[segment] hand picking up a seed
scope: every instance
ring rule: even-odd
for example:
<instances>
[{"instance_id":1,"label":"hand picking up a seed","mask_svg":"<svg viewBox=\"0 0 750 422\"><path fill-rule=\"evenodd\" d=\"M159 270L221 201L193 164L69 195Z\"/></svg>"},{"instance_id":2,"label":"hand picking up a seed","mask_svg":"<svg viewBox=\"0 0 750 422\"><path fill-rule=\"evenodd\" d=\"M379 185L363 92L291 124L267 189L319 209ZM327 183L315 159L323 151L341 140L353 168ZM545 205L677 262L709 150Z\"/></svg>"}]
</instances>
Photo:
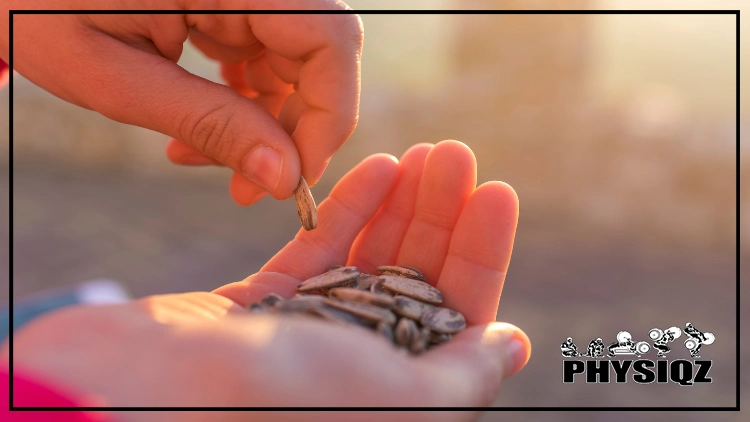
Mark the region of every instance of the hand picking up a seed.
<instances>
[{"instance_id":1,"label":"hand picking up a seed","mask_svg":"<svg viewBox=\"0 0 750 422\"><path fill-rule=\"evenodd\" d=\"M476 187L476 157L466 145L451 140L433 144L419 144L410 149L398 160L388 154L371 155L343 177L317 209L319 221L316 230L302 230L256 274L209 292L154 296L121 305L70 308L39 319L17 333L14 340L14 367L43 374L115 406L488 406L495 400L503 380L521 369L530 357L530 343L524 332L511 324L495 322L501 291L510 260L518 215L518 200L512 188L501 182L488 182ZM199 421L205 416L200 413L134 413L121 414L122 421ZM389 414L388 420L474 420L476 412L417 413ZM382 420L383 414L335 414L305 413L304 420ZM316 319L293 312L257 312L273 307L304 309L306 300L327 302ZM247 421L246 413L212 413L212 421ZM300 413L260 414L253 416L263 420L299 420ZM348 323L335 323L347 318L362 320L367 329ZM332 276L313 279L337 265L348 267L331 271ZM390 327L397 347L384 340ZM369 282L370 304L362 303ZM327 289L328 296L311 294L317 289ZM292 299L301 290L309 299ZM371 277L351 279L355 271Z\"/></svg>"}]
</instances>

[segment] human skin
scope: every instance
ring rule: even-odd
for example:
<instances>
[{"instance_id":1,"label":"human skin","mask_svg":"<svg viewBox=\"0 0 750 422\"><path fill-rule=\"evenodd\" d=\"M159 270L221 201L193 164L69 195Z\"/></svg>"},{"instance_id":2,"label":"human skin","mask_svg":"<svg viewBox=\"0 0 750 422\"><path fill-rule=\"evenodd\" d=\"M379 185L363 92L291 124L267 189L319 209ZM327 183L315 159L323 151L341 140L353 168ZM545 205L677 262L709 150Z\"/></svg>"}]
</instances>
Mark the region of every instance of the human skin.
<instances>
[{"instance_id":1,"label":"human skin","mask_svg":"<svg viewBox=\"0 0 750 422\"><path fill-rule=\"evenodd\" d=\"M356 127L359 112L360 62L363 39L362 22L356 14L318 15L293 15L255 14L198 15L179 13L186 10L246 10L317 9L339 11L348 8L343 2L332 0L158 0L117 0L104 2L89 0L5 0L0 10L0 58L9 61L9 10L18 9L168 9L178 13L155 15L86 15L14 15L14 70L51 93L67 101L98 112L114 120L151 129L172 137L166 149L169 160L183 165L222 165L231 168L230 193L237 204L250 205L270 193L276 199L290 198L302 174L311 186L319 180L333 154L341 147ZM210 58L219 61L226 86L193 75L176 64L188 39Z\"/></svg>"},{"instance_id":2,"label":"human skin","mask_svg":"<svg viewBox=\"0 0 750 422\"><path fill-rule=\"evenodd\" d=\"M436 145L420 144L409 149L398 161L387 153L370 156L343 177L319 207L319 224L315 231L301 231L256 274L212 291L148 297L125 304L68 308L39 318L14 335L14 365L85 394L99 396L106 404L117 406L488 406L496 397L503 379L522 369L530 355L530 342L524 333L513 325L495 322L500 296L510 260L518 215L518 199L512 188L502 182L488 182L476 187L476 160L470 149L458 141L444 141ZM421 268L428 282L444 292L444 305L459 311L466 317L468 328L443 345L415 357L402 353L374 334L355 327L345 327L314 320L249 314L242 308L273 291L289 299L301 281L343 263L374 273L376 264L391 263ZM125 421L244 421L250 416L239 412L196 413L130 412L115 415ZM388 420L473 420L477 412L387 413ZM306 420L382 420L384 414L305 413ZM300 413L253 413L253 420L299 420ZM7 343L1 357L7 359Z\"/></svg>"}]
</instances>

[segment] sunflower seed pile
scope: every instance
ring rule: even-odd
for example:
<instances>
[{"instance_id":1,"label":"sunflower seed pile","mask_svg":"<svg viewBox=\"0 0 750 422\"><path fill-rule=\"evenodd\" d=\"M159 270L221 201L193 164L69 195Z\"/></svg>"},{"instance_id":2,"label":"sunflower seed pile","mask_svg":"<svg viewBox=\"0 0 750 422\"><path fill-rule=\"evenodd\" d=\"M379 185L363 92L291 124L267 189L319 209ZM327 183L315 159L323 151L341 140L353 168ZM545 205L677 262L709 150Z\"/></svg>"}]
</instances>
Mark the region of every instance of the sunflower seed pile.
<instances>
[{"instance_id":1,"label":"sunflower seed pile","mask_svg":"<svg viewBox=\"0 0 750 422\"><path fill-rule=\"evenodd\" d=\"M442 292L425 282L422 273L414 268L402 266L381 266L377 268L379 275L362 273L355 267L335 266L326 272L302 282L297 288L297 294L287 301L277 294L270 294L257 303L249 305L250 312L304 314L334 323L351 325L374 331L393 344L414 354L418 354L432 347L450 341L454 334L466 328L465 318L459 312L439 306L443 301Z\"/></svg>"}]
</instances>

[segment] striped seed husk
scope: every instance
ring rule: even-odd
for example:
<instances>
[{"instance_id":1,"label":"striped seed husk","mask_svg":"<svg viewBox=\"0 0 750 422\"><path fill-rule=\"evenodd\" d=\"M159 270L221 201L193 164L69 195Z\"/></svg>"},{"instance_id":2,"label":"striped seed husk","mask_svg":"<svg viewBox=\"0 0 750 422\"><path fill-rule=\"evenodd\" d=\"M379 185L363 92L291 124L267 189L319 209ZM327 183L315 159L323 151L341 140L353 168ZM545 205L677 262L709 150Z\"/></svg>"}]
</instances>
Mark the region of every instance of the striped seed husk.
<instances>
[{"instance_id":1,"label":"striped seed husk","mask_svg":"<svg viewBox=\"0 0 750 422\"><path fill-rule=\"evenodd\" d=\"M442 294L439 290L423 281L416 280L403 277L388 275L384 275L380 277L383 287L387 290L425 302L432 304L439 304L443 302Z\"/></svg>"},{"instance_id":2,"label":"striped seed husk","mask_svg":"<svg viewBox=\"0 0 750 422\"><path fill-rule=\"evenodd\" d=\"M383 287L383 282L379 277L378 280L372 283L370 287L370 291L375 294L379 294L389 296L394 296L396 295L392 291L388 290Z\"/></svg>"},{"instance_id":3,"label":"striped seed husk","mask_svg":"<svg viewBox=\"0 0 750 422\"><path fill-rule=\"evenodd\" d=\"M260 304L264 305L270 308L274 308L275 307L284 300L282 297L277 294L273 293L270 293L262 299L261 298Z\"/></svg>"},{"instance_id":4,"label":"striped seed husk","mask_svg":"<svg viewBox=\"0 0 750 422\"><path fill-rule=\"evenodd\" d=\"M430 329L427 327L423 327L415 333L410 344L410 352L416 354L420 353L427 349L430 339Z\"/></svg>"},{"instance_id":5,"label":"striped seed husk","mask_svg":"<svg viewBox=\"0 0 750 422\"><path fill-rule=\"evenodd\" d=\"M380 274L387 275L391 275L403 277L421 281L425 281L424 275L420 271L413 267L389 265L390 266L380 266L376 269Z\"/></svg>"},{"instance_id":6,"label":"striped seed husk","mask_svg":"<svg viewBox=\"0 0 750 422\"><path fill-rule=\"evenodd\" d=\"M357 267L342 267L311 278L304 281L297 286L297 292L308 292L326 288L337 287L346 284L351 281L356 279L359 274Z\"/></svg>"},{"instance_id":7,"label":"striped seed husk","mask_svg":"<svg viewBox=\"0 0 750 422\"><path fill-rule=\"evenodd\" d=\"M373 323L357 316L349 312L329 306L325 305L317 307L311 309L310 312L326 320L344 325L353 325L361 327L370 328L374 325Z\"/></svg>"},{"instance_id":8,"label":"striped seed husk","mask_svg":"<svg viewBox=\"0 0 750 422\"><path fill-rule=\"evenodd\" d=\"M395 314L389 310L376 306L353 302L347 302L337 299L331 299L326 304L329 306L349 312L359 317L376 323L382 321L393 325L396 322L397 318Z\"/></svg>"},{"instance_id":9,"label":"striped seed husk","mask_svg":"<svg viewBox=\"0 0 750 422\"><path fill-rule=\"evenodd\" d=\"M394 298L394 302L393 311L398 315L410 318L419 322L423 314L427 311L435 308L434 306L406 296L400 295L396 295Z\"/></svg>"},{"instance_id":10,"label":"striped seed husk","mask_svg":"<svg viewBox=\"0 0 750 422\"><path fill-rule=\"evenodd\" d=\"M318 224L318 217L315 202L305 178L301 176L297 187L294 192L298 214L303 227L307 231L315 229Z\"/></svg>"},{"instance_id":11,"label":"striped seed husk","mask_svg":"<svg viewBox=\"0 0 750 422\"><path fill-rule=\"evenodd\" d=\"M366 273L360 273L352 287L365 291L370 291L371 285L379 280L378 276Z\"/></svg>"},{"instance_id":12,"label":"striped seed husk","mask_svg":"<svg viewBox=\"0 0 750 422\"><path fill-rule=\"evenodd\" d=\"M393 326L381 320L376 326L376 331L386 338L389 342L394 343L394 333Z\"/></svg>"},{"instance_id":13,"label":"striped seed husk","mask_svg":"<svg viewBox=\"0 0 750 422\"><path fill-rule=\"evenodd\" d=\"M331 289L329 297L347 301L362 303L375 306L379 306L384 308L391 309L394 305L395 300L393 297L356 289L357 288L351 288L342 287Z\"/></svg>"},{"instance_id":14,"label":"striped seed husk","mask_svg":"<svg viewBox=\"0 0 750 422\"><path fill-rule=\"evenodd\" d=\"M248 305L248 311L252 312L253 313L265 313L269 312L269 311L268 307L260 303L252 303Z\"/></svg>"},{"instance_id":15,"label":"striped seed husk","mask_svg":"<svg viewBox=\"0 0 750 422\"><path fill-rule=\"evenodd\" d=\"M430 342L434 344L442 344L447 342L451 340L452 338L452 334L443 333L439 333L432 331L430 333Z\"/></svg>"},{"instance_id":16,"label":"striped seed husk","mask_svg":"<svg viewBox=\"0 0 750 422\"><path fill-rule=\"evenodd\" d=\"M460 331L466 328L466 322L464 316L458 312L454 310L446 308L435 308L424 313L420 319L421 324L428 327L433 331L439 333L452 334Z\"/></svg>"},{"instance_id":17,"label":"striped seed husk","mask_svg":"<svg viewBox=\"0 0 750 422\"><path fill-rule=\"evenodd\" d=\"M416 323L412 320L408 318L401 318L396 325L394 332L394 338L397 345L403 346L407 348L410 348L413 337L418 334L418 329Z\"/></svg>"}]
</instances>

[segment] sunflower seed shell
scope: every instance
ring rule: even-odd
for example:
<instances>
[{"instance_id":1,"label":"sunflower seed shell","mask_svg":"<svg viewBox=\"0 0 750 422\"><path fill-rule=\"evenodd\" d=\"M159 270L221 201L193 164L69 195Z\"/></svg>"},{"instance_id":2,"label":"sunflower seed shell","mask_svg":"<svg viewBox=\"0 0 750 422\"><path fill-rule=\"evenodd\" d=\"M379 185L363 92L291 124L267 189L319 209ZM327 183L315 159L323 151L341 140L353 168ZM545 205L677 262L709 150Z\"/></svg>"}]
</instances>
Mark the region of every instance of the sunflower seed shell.
<instances>
[{"instance_id":1,"label":"sunflower seed shell","mask_svg":"<svg viewBox=\"0 0 750 422\"><path fill-rule=\"evenodd\" d=\"M396 316L389 310L376 306L353 302L347 302L336 299L332 299L326 305L349 312L357 316L376 323L382 321L393 325L396 321Z\"/></svg>"},{"instance_id":2,"label":"sunflower seed shell","mask_svg":"<svg viewBox=\"0 0 750 422\"><path fill-rule=\"evenodd\" d=\"M393 311L398 315L412 319L416 321L420 321L422 315L427 311L435 308L434 306L403 295L396 295L394 298L394 302Z\"/></svg>"},{"instance_id":3,"label":"sunflower seed shell","mask_svg":"<svg viewBox=\"0 0 750 422\"><path fill-rule=\"evenodd\" d=\"M412 338L418 333L418 329L416 324L413 320L406 318L401 318L396 325L394 332L394 337L397 344L408 348L411 346Z\"/></svg>"},{"instance_id":4,"label":"sunflower seed shell","mask_svg":"<svg viewBox=\"0 0 750 422\"><path fill-rule=\"evenodd\" d=\"M311 193L308 185L305 179L301 176L298 186L294 192L298 214L303 227L307 231L315 229L318 223L318 219L315 201Z\"/></svg>"},{"instance_id":5,"label":"sunflower seed shell","mask_svg":"<svg viewBox=\"0 0 750 422\"><path fill-rule=\"evenodd\" d=\"M380 274L387 275L391 275L403 277L421 281L425 281L424 275L418 270L416 268L404 266L380 266L376 269Z\"/></svg>"},{"instance_id":6,"label":"sunflower seed shell","mask_svg":"<svg viewBox=\"0 0 750 422\"><path fill-rule=\"evenodd\" d=\"M307 292L326 288L337 287L356 279L359 274L357 267L342 267L311 278L306 280L297 286L297 292Z\"/></svg>"},{"instance_id":7,"label":"sunflower seed shell","mask_svg":"<svg viewBox=\"0 0 750 422\"><path fill-rule=\"evenodd\" d=\"M425 282L397 276L383 275L380 279L384 288L393 292L432 304L439 304L443 302L442 294L439 290Z\"/></svg>"},{"instance_id":8,"label":"sunflower seed shell","mask_svg":"<svg viewBox=\"0 0 750 422\"><path fill-rule=\"evenodd\" d=\"M452 334L460 331L466 328L466 323L462 314L454 310L446 308L435 308L424 313L420 319L420 322L425 326L438 333Z\"/></svg>"},{"instance_id":9,"label":"sunflower seed shell","mask_svg":"<svg viewBox=\"0 0 750 422\"><path fill-rule=\"evenodd\" d=\"M395 300L393 297L352 288L340 287L342 288L335 288L331 289L329 297L333 298L376 306L378 306L390 309L394 306Z\"/></svg>"}]
</instances>

